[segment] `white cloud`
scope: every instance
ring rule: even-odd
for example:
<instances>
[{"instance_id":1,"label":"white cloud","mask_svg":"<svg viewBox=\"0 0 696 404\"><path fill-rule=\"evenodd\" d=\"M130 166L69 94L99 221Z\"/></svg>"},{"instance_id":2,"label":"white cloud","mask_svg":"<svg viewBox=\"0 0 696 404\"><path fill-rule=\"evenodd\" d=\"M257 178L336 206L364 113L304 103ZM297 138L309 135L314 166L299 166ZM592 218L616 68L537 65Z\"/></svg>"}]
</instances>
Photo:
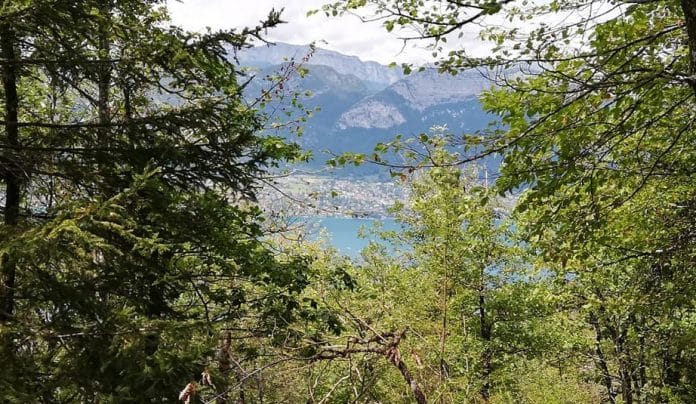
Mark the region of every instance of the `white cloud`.
<instances>
[{"instance_id":1,"label":"white cloud","mask_svg":"<svg viewBox=\"0 0 696 404\"><path fill-rule=\"evenodd\" d=\"M388 33L380 22L363 23L358 17L351 15L328 17L322 12L307 17L307 11L319 8L332 0L166 0L174 23L189 30L198 31L209 27L213 29L225 29L256 25L273 9L285 9L281 17L287 23L269 31L267 36L269 40L301 45L316 42L320 47L359 57L364 60L374 60L384 64L392 62L412 62L418 64L433 62L432 51L424 48L428 44L422 41L403 42L396 31ZM608 2L599 2L599 8L585 7L578 13L563 13L539 16L533 21L507 21L504 14L486 17L486 25L516 27L523 33L528 32L540 23L565 25L586 18L588 14L601 15L607 10L601 10L612 5ZM470 56L484 56L490 54L492 44L476 39L483 25L471 24L463 28L463 38L457 38L457 32L449 36L447 44L443 46L445 52L455 49L465 49ZM548 3L549 0L527 0L526 7ZM413 36L414 32L402 32L402 36Z\"/></svg>"},{"instance_id":2,"label":"white cloud","mask_svg":"<svg viewBox=\"0 0 696 404\"><path fill-rule=\"evenodd\" d=\"M287 23L269 31L267 39L301 45L316 41L320 47L359 57L364 60L374 60L387 65L391 61L422 63L431 62L430 51L425 49L423 44L411 42L405 45L396 34L387 32L379 22L363 23L356 16L348 15L337 17L327 17L321 12L309 17L306 16L308 10L319 8L329 0L253 0L249 1L235 0L184 0L180 1L168 0L168 7L174 23L190 30L198 31L206 28L221 29L255 25L266 16L272 8L278 9L285 8L282 17ZM472 43L472 49L481 45Z\"/></svg>"}]
</instances>

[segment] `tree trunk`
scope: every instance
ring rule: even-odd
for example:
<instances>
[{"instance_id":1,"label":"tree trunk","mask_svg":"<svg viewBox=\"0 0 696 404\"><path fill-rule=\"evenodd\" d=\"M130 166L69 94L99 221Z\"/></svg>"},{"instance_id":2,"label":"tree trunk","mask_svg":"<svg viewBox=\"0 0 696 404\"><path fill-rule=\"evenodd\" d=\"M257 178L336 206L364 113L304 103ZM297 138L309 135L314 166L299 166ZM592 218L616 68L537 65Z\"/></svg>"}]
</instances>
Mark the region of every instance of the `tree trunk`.
<instances>
[{"instance_id":1,"label":"tree trunk","mask_svg":"<svg viewBox=\"0 0 696 404\"><path fill-rule=\"evenodd\" d=\"M645 333L646 331L642 325L643 323L643 318L637 319L634 317L632 320L636 323L638 328L637 331L639 335L639 341L637 367L635 374L633 376L634 384L633 388L637 403L643 402L643 389L646 383L647 376L646 372L645 343Z\"/></svg>"},{"instance_id":2,"label":"tree trunk","mask_svg":"<svg viewBox=\"0 0 696 404\"><path fill-rule=\"evenodd\" d=\"M108 125L111 120L111 112L109 107L112 73L111 56L111 36L113 5L110 0L104 1L100 8L102 18L99 23L98 30L98 47L99 67L97 79L97 115L100 126L97 131L98 138L97 143L99 150L97 154L99 161L109 161L111 157L108 151L111 146L111 131ZM121 191L117 187L116 192Z\"/></svg>"},{"instance_id":3,"label":"tree trunk","mask_svg":"<svg viewBox=\"0 0 696 404\"><path fill-rule=\"evenodd\" d=\"M102 19L99 25L99 56L100 62L98 80L98 113L99 123L103 125L100 130L103 137L107 132L107 125L110 120L109 102L110 96L111 74L111 63L110 59L111 45L110 36L112 7L111 1L105 1L101 8ZM108 140L105 138L101 138L102 143Z\"/></svg>"},{"instance_id":4,"label":"tree trunk","mask_svg":"<svg viewBox=\"0 0 696 404\"><path fill-rule=\"evenodd\" d=\"M389 362L393 364L400 372L407 383L414 396L418 404L426 404L427 402L426 397L424 393L417 382L413 377L404 361L403 361L398 347L405 334L405 330L395 334L393 339L383 352L383 354Z\"/></svg>"},{"instance_id":5,"label":"tree trunk","mask_svg":"<svg viewBox=\"0 0 696 404\"><path fill-rule=\"evenodd\" d=\"M425 395L416 381L411 374L405 363L401 358L398 348L395 346L386 353L387 358L400 372L407 383L415 398L418 404L426 404L427 402Z\"/></svg>"},{"instance_id":6,"label":"tree trunk","mask_svg":"<svg viewBox=\"0 0 696 404\"><path fill-rule=\"evenodd\" d=\"M448 280L449 263L447 257L447 253L445 250L445 272L443 281L442 302L442 320L441 324L440 347L439 380L440 386L444 385L446 380L449 376L448 367L445 358L448 329L449 293L449 278ZM440 395L440 403L444 403L444 395Z\"/></svg>"},{"instance_id":7,"label":"tree trunk","mask_svg":"<svg viewBox=\"0 0 696 404\"><path fill-rule=\"evenodd\" d=\"M492 354L490 348L490 342L492 338L492 333L491 326L487 319L487 314L485 308L485 297L482 290L479 293L479 308L481 333L481 337L484 342L484 350L482 354L482 371L483 383L480 394L484 402L488 402L490 398L490 394L491 382L490 382L492 371Z\"/></svg>"},{"instance_id":8,"label":"tree trunk","mask_svg":"<svg viewBox=\"0 0 696 404\"><path fill-rule=\"evenodd\" d=\"M593 327L595 331L595 352L596 356L595 361L602 375L602 380L607 392L608 399L611 404L615 404L615 393L613 389L612 380L604 354L601 346L601 342L603 338L599 322L596 316L592 313L589 314L590 323Z\"/></svg>"},{"instance_id":9,"label":"tree trunk","mask_svg":"<svg viewBox=\"0 0 696 404\"><path fill-rule=\"evenodd\" d=\"M695 95L696 95L696 0L681 0L680 2L684 15L687 37L687 45L689 49L690 67L690 78L689 83Z\"/></svg>"},{"instance_id":10,"label":"tree trunk","mask_svg":"<svg viewBox=\"0 0 696 404\"><path fill-rule=\"evenodd\" d=\"M11 229L17 225L18 221L21 196L21 181L22 171L17 158L19 151L18 109L19 100L17 89L17 65L13 63L5 63L2 69L2 78L4 91L5 125L5 137L2 141L7 147L3 156L0 169L5 183L4 225ZM0 293L0 323L8 322L12 318L14 311L16 268L16 260L11 251L0 258L2 265ZM0 27L0 52L6 61L14 61L20 57L15 54L16 38L11 25L3 23Z\"/></svg>"},{"instance_id":11,"label":"tree trunk","mask_svg":"<svg viewBox=\"0 0 696 404\"><path fill-rule=\"evenodd\" d=\"M633 392L632 376L633 372L633 362L629 352L626 346L627 330L625 326L621 325L621 321L617 321L619 326L612 325L610 321L607 321L606 328L613 343L615 355L618 360L618 368L621 390L622 399L625 404L632 404L634 399Z\"/></svg>"},{"instance_id":12,"label":"tree trunk","mask_svg":"<svg viewBox=\"0 0 696 404\"><path fill-rule=\"evenodd\" d=\"M626 346L626 328L619 325L618 329L614 327L608 327L614 342L614 347L619 365L619 372L621 387L621 392L624 404L633 404L633 388L631 375L633 370L632 361Z\"/></svg>"},{"instance_id":13,"label":"tree trunk","mask_svg":"<svg viewBox=\"0 0 696 404\"><path fill-rule=\"evenodd\" d=\"M217 353L218 369L226 380L227 376L232 369L231 363L232 335L230 331L226 331L224 334ZM244 391L244 387L241 383L241 380L239 376L239 372L235 371L237 377L237 381L240 382L239 395L240 395L239 404L245 404ZM216 404L226 404L228 401L228 397L227 392L223 392L216 400Z\"/></svg>"},{"instance_id":14,"label":"tree trunk","mask_svg":"<svg viewBox=\"0 0 696 404\"><path fill-rule=\"evenodd\" d=\"M627 369L623 360L620 360L620 372L622 391L622 396L624 404L633 404L633 397L632 380L630 376L629 370Z\"/></svg>"},{"instance_id":15,"label":"tree trunk","mask_svg":"<svg viewBox=\"0 0 696 404\"><path fill-rule=\"evenodd\" d=\"M670 389L673 389L680 385L680 373L677 367L681 354L681 350L674 353L670 353L670 346L665 346L662 351L662 364L663 368L662 381L662 385Z\"/></svg>"}]
</instances>

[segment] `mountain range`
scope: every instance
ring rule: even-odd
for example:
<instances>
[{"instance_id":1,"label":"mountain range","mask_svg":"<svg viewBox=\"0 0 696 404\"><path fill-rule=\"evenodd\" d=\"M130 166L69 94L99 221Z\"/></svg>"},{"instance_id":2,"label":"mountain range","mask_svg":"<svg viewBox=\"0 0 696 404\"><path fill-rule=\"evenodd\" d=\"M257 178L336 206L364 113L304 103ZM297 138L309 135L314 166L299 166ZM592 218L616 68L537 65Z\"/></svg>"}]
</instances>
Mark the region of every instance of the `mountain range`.
<instances>
[{"instance_id":1,"label":"mountain range","mask_svg":"<svg viewBox=\"0 0 696 404\"><path fill-rule=\"evenodd\" d=\"M312 93L300 101L307 108L321 108L306 122L303 136L296 140L304 148L313 152L315 157L314 166L321 166L329 155L327 151L336 154L346 152L371 152L377 143L392 140L397 133L409 137L428 132L432 126L446 126L455 135L485 128L492 118L482 110L477 96L490 85L482 74L474 70L462 72L456 75L440 74L433 68L428 68L405 75L398 69L324 49L310 51L310 47L279 43L274 45L250 48L238 53L238 61L256 76L246 90L251 94L259 94L269 82L261 78L281 70L284 64L301 61L308 70L304 78L293 79L288 85L295 91ZM374 174L374 166L351 170L351 174Z\"/></svg>"}]
</instances>

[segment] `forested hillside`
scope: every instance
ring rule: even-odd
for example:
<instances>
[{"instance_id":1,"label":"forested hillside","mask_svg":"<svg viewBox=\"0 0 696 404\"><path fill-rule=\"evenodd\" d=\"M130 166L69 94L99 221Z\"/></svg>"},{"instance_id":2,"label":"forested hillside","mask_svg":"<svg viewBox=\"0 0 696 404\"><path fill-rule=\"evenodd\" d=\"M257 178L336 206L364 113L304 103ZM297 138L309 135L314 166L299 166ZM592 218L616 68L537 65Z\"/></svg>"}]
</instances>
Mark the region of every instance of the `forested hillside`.
<instances>
[{"instance_id":1,"label":"forested hillside","mask_svg":"<svg viewBox=\"0 0 696 404\"><path fill-rule=\"evenodd\" d=\"M432 49L433 64L426 69L405 64L399 72L311 47L305 55L280 61L271 48L250 48L283 20L273 9L257 27L189 32L170 23L165 2L157 0L8 0L0 3L0 202L0 401L11 403L470 403L690 403L696 400L696 14L696 0L633 1L347 0L334 2L308 14L352 14ZM377 237L356 259L343 256L325 242L307 237L294 208L331 209L315 195L298 195L285 168L308 160L301 133L318 142L324 133L338 145L327 165L380 168L395 182L388 188L396 201L387 211L398 225L366 229ZM478 58L453 43L473 34L490 43L490 54ZM469 93L460 86L476 68L490 79ZM278 211L258 201L270 190L286 200ZM400 134L406 123L420 121L433 128ZM485 166L490 161L503 161L494 172ZM330 67L337 57L346 69ZM250 75L250 63L262 73Z\"/></svg>"}]
</instances>

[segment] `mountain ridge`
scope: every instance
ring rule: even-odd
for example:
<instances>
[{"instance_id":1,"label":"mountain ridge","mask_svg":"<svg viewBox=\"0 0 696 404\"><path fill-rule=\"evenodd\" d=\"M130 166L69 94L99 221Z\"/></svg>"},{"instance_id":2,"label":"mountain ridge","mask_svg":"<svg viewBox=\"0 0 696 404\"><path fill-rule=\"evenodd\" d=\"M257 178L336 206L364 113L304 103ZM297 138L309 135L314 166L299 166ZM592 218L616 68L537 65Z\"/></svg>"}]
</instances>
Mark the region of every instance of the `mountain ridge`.
<instances>
[{"instance_id":1,"label":"mountain ridge","mask_svg":"<svg viewBox=\"0 0 696 404\"><path fill-rule=\"evenodd\" d=\"M421 71L417 70L408 75L396 74L394 69L375 62L364 62L356 57L317 48L311 58L305 58L301 52L310 50L309 46L279 44L274 47L262 47L246 49L238 55L241 64L255 69L259 75L269 74L293 58L301 60L309 72L303 78L292 80L290 87L300 93L309 92L313 94L300 100L305 107L322 109L306 122L303 137L292 139L314 154L315 160L312 164L316 167L323 166L325 160L332 155L347 152L370 153L377 143L391 141L397 132L407 137L429 132L433 126L446 126L454 135L458 135L484 129L493 117L483 111L477 96L491 84L478 71L464 71L457 75L441 74L434 68L426 68ZM352 171L373 174L376 168L360 167ZM253 88L259 89L260 82Z\"/></svg>"},{"instance_id":2,"label":"mountain ridge","mask_svg":"<svg viewBox=\"0 0 696 404\"><path fill-rule=\"evenodd\" d=\"M338 52L317 47L313 52L310 45L295 45L278 42L272 45L266 45L249 48L239 52L238 57L242 65L257 67L267 67L281 64L291 59L300 60L309 57L307 64L312 65L323 65L331 67L339 73L356 75L365 81L386 86L394 83L403 77L399 69L389 67L373 61L363 61L356 56L342 54Z\"/></svg>"}]
</instances>

